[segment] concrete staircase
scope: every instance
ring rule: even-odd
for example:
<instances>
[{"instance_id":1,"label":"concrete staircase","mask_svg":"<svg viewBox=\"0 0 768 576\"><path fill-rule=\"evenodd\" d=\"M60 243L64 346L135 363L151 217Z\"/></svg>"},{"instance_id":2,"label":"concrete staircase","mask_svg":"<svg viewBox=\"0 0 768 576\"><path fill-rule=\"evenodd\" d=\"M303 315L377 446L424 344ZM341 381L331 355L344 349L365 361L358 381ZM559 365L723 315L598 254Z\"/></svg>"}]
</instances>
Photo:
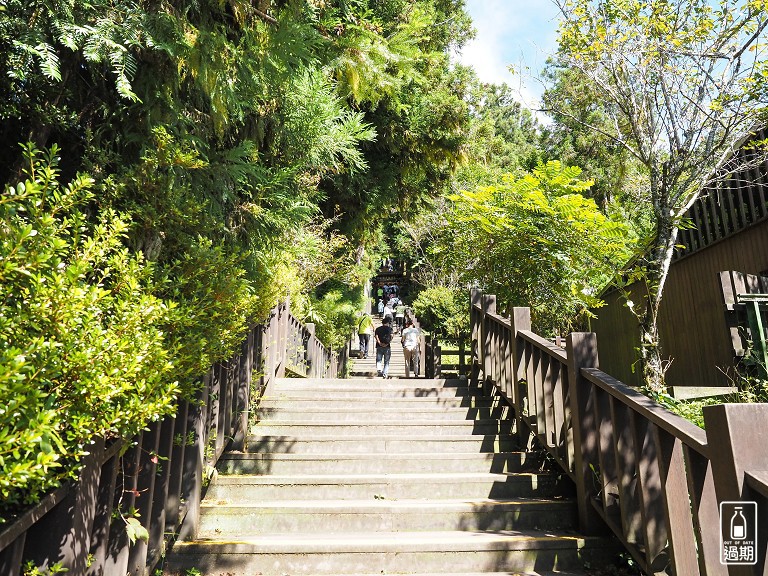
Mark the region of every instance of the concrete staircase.
<instances>
[{"instance_id":1,"label":"concrete staircase","mask_svg":"<svg viewBox=\"0 0 768 576\"><path fill-rule=\"evenodd\" d=\"M246 453L226 453L203 501L200 532L197 540L176 543L166 562L166 574L182 575L193 568L203 575L254 576L413 574L584 574L584 561L602 565L616 548L602 539L582 537L575 532L576 512L570 484L564 476L542 470L542 455L518 451L498 400L485 397L462 381L383 379L334 380L279 379L260 405L260 423L253 428Z\"/></svg>"}]
</instances>

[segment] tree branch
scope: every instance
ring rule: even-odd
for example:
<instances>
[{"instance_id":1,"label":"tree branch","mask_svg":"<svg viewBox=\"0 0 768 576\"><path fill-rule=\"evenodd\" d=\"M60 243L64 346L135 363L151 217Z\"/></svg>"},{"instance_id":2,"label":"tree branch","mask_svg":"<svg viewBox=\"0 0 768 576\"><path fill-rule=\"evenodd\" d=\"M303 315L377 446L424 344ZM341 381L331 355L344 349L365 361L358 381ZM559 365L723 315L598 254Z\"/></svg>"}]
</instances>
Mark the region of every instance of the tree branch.
<instances>
[{"instance_id":1,"label":"tree branch","mask_svg":"<svg viewBox=\"0 0 768 576\"><path fill-rule=\"evenodd\" d=\"M259 18L268 23L272 25L278 27L279 23L275 18L256 8L253 8L254 12Z\"/></svg>"}]
</instances>

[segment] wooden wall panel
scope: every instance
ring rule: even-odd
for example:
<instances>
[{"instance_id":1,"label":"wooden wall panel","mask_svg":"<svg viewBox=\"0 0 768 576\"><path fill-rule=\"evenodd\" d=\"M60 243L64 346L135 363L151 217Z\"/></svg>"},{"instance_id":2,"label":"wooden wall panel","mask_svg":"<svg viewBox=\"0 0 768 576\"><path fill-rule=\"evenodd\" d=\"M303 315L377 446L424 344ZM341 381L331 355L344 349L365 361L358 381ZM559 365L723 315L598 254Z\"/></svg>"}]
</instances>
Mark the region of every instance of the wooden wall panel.
<instances>
[{"instance_id":1,"label":"wooden wall panel","mask_svg":"<svg viewBox=\"0 0 768 576\"><path fill-rule=\"evenodd\" d=\"M599 363L602 370L629 385L638 387L641 383L641 376L639 372L639 365L635 363L638 357L639 333L637 320L627 307L624 298L615 290L603 296L606 306L592 311L598 316L590 321L589 331L597 333L597 342L599 354ZM635 289L632 296L633 302L641 302L641 297L639 290Z\"/></svg>"},{"instance_id":2,"label":"wooden wall panel","mask_svg":"<svg viewBox=\"0 0 768 576\"><path fill-rule=\"evenodd\" d=\"M768 270L768 220L755 225L672 263L660 314L660 332L665 356L673 360L667 375L667 383L671 386L725 386L730 384L725 376L718 368L726 369L734 364L729 333L725 323L723 303L718 276L721 270L735 270L755 275ZM604 371L635 387L641 383L637 369L634 374L630 368L637 358L636 348L639 341L637 323L615 291L604 296L607 306L595 311L599 318L592 321L590 329L597 333L601 367Z\"/></svg>"}]
</instances>

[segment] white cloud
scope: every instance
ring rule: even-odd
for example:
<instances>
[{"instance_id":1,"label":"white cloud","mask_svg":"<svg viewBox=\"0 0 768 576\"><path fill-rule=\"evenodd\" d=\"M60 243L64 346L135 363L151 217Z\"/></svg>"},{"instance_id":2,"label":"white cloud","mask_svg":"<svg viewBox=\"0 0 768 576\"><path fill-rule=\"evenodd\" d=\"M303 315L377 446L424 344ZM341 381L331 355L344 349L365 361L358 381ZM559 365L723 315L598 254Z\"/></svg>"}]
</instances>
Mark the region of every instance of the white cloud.
<instances>
[{"instance_id":1,"label":"white cloud","mask_svg":"<svg viewBox=\"0 0 768 576\"><path fill-rule=\"evenodd\" d=\"M499 84L505 82L517 92L521 102L531 108L537 108L542 91L542 85L535 77L544 67L548 56L554 52L556 45L557 9L549 0L467 0L467 7L477 31L477 37L466 45L458 56L458 61L474 68L482 81ZM515 75L509 71L510 65L515 69Z\"/></svg>"}]
</instances>

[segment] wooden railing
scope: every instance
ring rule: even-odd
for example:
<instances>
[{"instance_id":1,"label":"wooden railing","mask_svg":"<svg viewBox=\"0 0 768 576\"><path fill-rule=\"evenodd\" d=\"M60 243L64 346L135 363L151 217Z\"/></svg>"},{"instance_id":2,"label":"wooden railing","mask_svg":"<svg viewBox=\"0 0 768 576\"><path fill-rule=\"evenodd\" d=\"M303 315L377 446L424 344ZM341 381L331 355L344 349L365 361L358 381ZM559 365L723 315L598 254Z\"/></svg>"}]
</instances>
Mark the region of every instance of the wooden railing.
<instances>
[{"instance_id":1,"label":"wooden railing","mask_svg":"<svg viewBox=\"0 0 768 576\"><path fill-rule=\"evenodd\" d=\"M309 330L291 315L286 305L275 307L267 323L250 328L239 353L228 361L214 365L202 379L200 388L194 398L180 402L177 413L160 421L149 423L144 431L131 440L95 440L82 464L79 480L57 489L0 533L0 576L18 576L29 561L42 571L58 566L72 576L146 575L152 573L171 540L195 537L198 530L202 493L220 456L228 449L243 450L248 431L249 409L274 378L284 376L287 368L293 372L316 377L334 377L343 373L347 354L338 355L325 349ZM127 531L128 522L142 526L150 536L131 544Z\"/></svg>"},{"instance_id":2,"label":"wooden railing","mask_svg":"<svg viewBox=\"0 0 768 576\"><path fill-rule=\"evenodd\" d=\"M595 534L610 528L647 574L665 573L694 576L765 574L768 539L768 404L733 404L705 407L706 432L598 369L597 337L589 333L568 334L565 350L531 332L529 308L512 308L510 319L497 314L495 297L473 290L471 312L474 359L479 376L510 404L520 442L543 446L576 485L580 528L585 534ZM726 566L720 563L720 501L758 501L758 561L756 566Z\"/></svg>"}]
</instances>

